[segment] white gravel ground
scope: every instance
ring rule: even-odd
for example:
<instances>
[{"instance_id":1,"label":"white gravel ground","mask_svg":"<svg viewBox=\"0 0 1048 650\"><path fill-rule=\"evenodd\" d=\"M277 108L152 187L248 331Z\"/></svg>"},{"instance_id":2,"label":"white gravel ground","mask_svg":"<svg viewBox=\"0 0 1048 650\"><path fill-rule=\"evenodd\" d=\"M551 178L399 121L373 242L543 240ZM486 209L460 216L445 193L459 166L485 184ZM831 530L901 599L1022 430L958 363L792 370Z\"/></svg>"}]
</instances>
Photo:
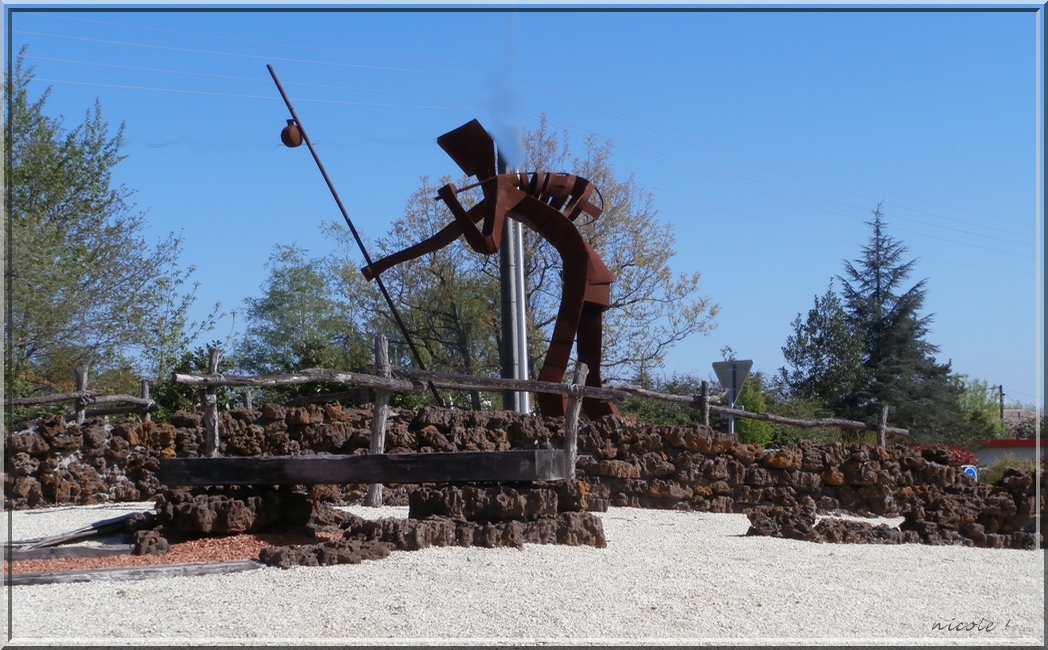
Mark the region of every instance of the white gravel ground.
<instances>
[{"instance_id":1,"label":"white gravel ground","mask_svg":"<svg viewBox=\"0 0 1048 650\"><path fill-rule=\"evenodd\" d=\"M1044 645L1044 552L913 545L831 545L746 535L746 516L614 508L601 515L609 545L606 549L537 545L516 549L441 548L395 553L385 560L347 566L259 570L226 575L5 588L3 618L9 645L69 645L95 643L118 645L373 645L580 644L975 645ZM151 510L150 503L3 513L5 532L10 520L11 539L22 540L62 532L127 512ZM360 515L406 517L406 508L353 509Z\"/></svg>"}]
</instances>

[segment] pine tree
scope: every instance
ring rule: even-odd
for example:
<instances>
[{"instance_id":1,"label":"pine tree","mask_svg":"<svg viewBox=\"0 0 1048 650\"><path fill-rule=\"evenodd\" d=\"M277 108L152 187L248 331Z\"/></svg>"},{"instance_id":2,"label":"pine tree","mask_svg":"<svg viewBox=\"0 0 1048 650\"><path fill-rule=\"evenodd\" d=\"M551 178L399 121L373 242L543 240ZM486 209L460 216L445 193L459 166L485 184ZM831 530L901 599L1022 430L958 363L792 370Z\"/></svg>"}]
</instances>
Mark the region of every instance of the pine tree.
<instances>
[{"instance_id":1,"label":"pine tree","mask_svg":"<svg viewBox=\"0 0 1048 650\"><path fill-rule=\"evenodd\" d=\"M922 280L906 289L904 285L917 260L903 260L907 249L897 240L887 234L880 203L870 224L872 234L859 259L845 263L845 276L841 277L843 305L851 327L858 339L862 364L856 375L853 390L837 404L844 416L873 421L884 404L891 408L893 424L927 437L945 437L957 423L959 415L957 386L950 378L950 363L940 364L933 358L938 348L925 340L933 315L921 315L925 294L926 280Z\"/></svg>"}]
</instances>

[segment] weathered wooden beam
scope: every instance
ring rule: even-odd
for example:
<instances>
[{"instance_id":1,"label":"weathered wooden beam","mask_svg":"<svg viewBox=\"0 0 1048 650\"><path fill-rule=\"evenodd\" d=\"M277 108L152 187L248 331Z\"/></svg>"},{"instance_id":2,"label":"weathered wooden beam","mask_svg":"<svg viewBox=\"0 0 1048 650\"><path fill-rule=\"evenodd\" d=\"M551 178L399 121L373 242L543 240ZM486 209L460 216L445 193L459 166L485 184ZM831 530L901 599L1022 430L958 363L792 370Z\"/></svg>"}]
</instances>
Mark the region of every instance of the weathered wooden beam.
<instances>
[{"instance_id":1,"label":"weathered wooden beam","mask_svg":"<svg viewBox=\"0 0 1048 650\"><path fill-rule=\"evenodd\" d=\"M637 386L627 384L625 385L619 385L609 386L608 389L618 391L645 398L688 405L701 409L703 397L702 393L691 395L683 395L669 394L642 388ZM716 394L707 395L706 398L710 403L717 402L722 402L726 391Z\"/></svg>"},{"instance_id":2,"label":"weathered wooden beam","mask_svg":"<svg viewBox=\"0 0 1048 650\"><path fill-rule=\"evenodd\" d=\"M147 527L155 520L155 513L147 512L129 513L98 521L74 530L26 542L28 548L40 548L89 539L95 537L110 535L127 530L127 523L136 517L144 515L143 525Z\"/></svg>"},{"instance_id":3,"label":"weathered wooden beam","mask_svg":"<svg viewBox=\"0 0 1048 650\"><path fill-rule=\"evenodd\" d=\"M204 433L203 447L202 452L204 456L214 457L219 455L220 444L219 421L217 402L217 391L215 385L207 385L202 394L203 409L202 418ZM216 374L220 353L219 347L211 347L209 351L208 371L210 375Z\"/></svg>"},{"instance_id":4,"label":"weathered wooden beam","mask_svg":"<svg viewBox=\"0 0 1048 650\"><path fill-rule=\"evenodd\" d=\"M723 393L711 394L708 382L703 382L703 392L697 395L677 395L661 393L629 385L600 387L582 386L574 387L568 383L479 377L406 368L392 368L394 378L323 369L311 369L296 373L258 377L228 376L214 373L207 375L195 375L173 374L173 380L178 383L212 386L271 386L318 382L353 384L395 391L421 391L425 389L423 382L444 388L495 392L520 391L568 395L620 402L632 395L665 401L687 404L702 410L704 423L708 424L709 413L761 420L806 428L833 427L879 431L883 434L909 435L909 430L835 418L804 420L762 413L756 413L719 406L712 406L712 402L722 399ZM315 401L322 398L335 399L343 394L305 398L301 400Z\"/></svg>"},{"instance_id":5,"label":"weathered wooden beam","mask_svg":"<svg viewBox=\"0 0 1048 650\"><path fill-rule=\"evenodd\" d=\"M883 404L877 429L877 446L881 448L886 447L887 421L890 406Z\"/></svg>"},{"instance_id":6,"label":"weathered wooden beam","mask_svg":"<svg viewBox=\"0 0 1048 650\"><path fill-rule=\"evenodd\" d=\"M320 382L331 383L354 384L398 391L414 391L425 390L423 387L409 381L385 378L373 375L325 369L311 369L300 372L259 376L242 376L214 373L203 375L172 373L172 382L181 384L205 386L253 386L257 387L278 386Z\"/></svg>"},{"instance_id":7,"label":"weathered wooden beam","mask_svg":"<svg viewBox=\"0 0 1048 650\"><path fill-rule=\"evenodd\" d=\"M373 408L373 414L371 424L369 453L375 455L384 454L385 450L386 430L391 392L386 389L378 388L376 392ZM388 340L382 336L377 336L375 343L376 373L388 379L391 375L388 356ZM382 483L374 483L368 486L364 501L365 506L372 507L378 507L382 505L382 497L383 487Z\"/></svg>"},{"instance_id":8,"label":"weathered wooden beam","mask_svg":"<svg viewBox=\"0 0 1048 650\"><path fill-rule=\"evenodd\" d=\"M87 390L88 366L82 363L77 366L74 370L74 376L76 387L76 391L82 394ZM75 414L75 422L78 424L83 424L86 418L86 401L79 399L74 402Z\"/></svg>"},{"instance_id":9,"label":"weathered wooden beam","mask_svg":"<svg viewBox=\"0 0 1048 650\"><path fill-rule=\"evenodd\" d=\"M87 404L127 403L145 408L149 410L155 410L159 409L159 405L151 399L136 397L128 395L101 395L87 400Z\"/></svg>"},{"instance_id":10,"label":"weathered wooden beam","mask_svg":"<svg viewBox=\"0 0 1048 650\"><path fill-rule=\"evenodd\" d=\"M577 440L579 425L579 417L583 399L579 395L579 389L583 386L588 375L588 366L580 361L575 367L573 378L572 392L569 396L564 417L564 447L563 451L565 466L568 474L567 478L574 478L577 459Z\"/></svg>"},{"instance_id":11,"label":"weathered wooden beam","mask_svg":"<svg viewBox=\"0 0 1048 650\"><path fill-rule=\"evenodd\" d=\"M257 560L236 560L227 562L154 565L105 569L96 569L14 574L5 574L5 584L13 586L65 583L103 581L136 580L164 577L194 576L231 573L257 569L267 566Z\"/></svg>"},{"instance_id":12,"label":"weathered wooden beam","mask_svg":"<svg viewBox=\"0 0 1048 650\"><path fill-rule=\"evenodd\" d=\"M6 406L27 406L44 404L67 401L83 400L90 403L95 398L104 395L104 391L94 390L68 393L62 393L36 397L13 398L7 399L4 402Z\"/></svg>"},{"instance_id":13,"label":"weathered wooden beam","mask_svg":"<svg viewBox=\"0 0 1048 650\"><path fill-rule=\"evenodd\" d=\"M495 392L502 392L508 390L568 395L572 394L572 386L566 383L500 378L476 377L468 375L427 371L408 368L393 368L394 375L429 382L436 386L461 390L479 390ZM596 399L619 401L629 397L630 393L624 390L586 386L578 386L578 395Z\"/></svg>"},{"instance_id":14,"label":"weathered wooden beam","mask_svg":"<svg viewBox=\"0 0 1048 650\"><path fill-rule=\"evenodd\" d=\"M97 404L128 404L124 406L113 406L95 409L86 409L83 413L85 417L98 417L106 415L135 413L147 416L150 412L159 410L160 406L155 401L126 395L103 395L87 400L86 404L92 405ZM67 414L67 417L76 416L76 413Z\"/></svg>"},{"instance_id":15,"label":"weathered wooden beam","mask_svg":"<svg viewBox=\"0 0 1048 650\"><path fill-rule=\"evenodd\" d=\"M249 457L183 458L164 458L159 461L158 478L161 484L173 486L210 485L285 484L299 485L328 484L412 483L490 481L512 481L561 480L568 476L562 450L515 450L500 452L473 452L419 453L372 455Z\"/></svg>"},{"instance_id":16,"label":"weathered wooden beam","mask_svg":"<svg viewBox=\"0 0 1048 650\"><path fill-rule=\"evenodd\" d=\"M702 421L705 427L710 425L710 398L709 381L702 380L700 387L700 406L702 413Z\"/></svg>"},{"instance_id":17,"label":"weathered wooden beam","mask_svg":"<svg viewBox=\"0 0 1048 650\"><path fill-rule=\"evenodd\" d=\"M862 422L835 418L825 418L814 420L803 420L764 413L758 413L722 407L711 406L710 411L723 415L728 415L791 425L804 428L831 427L871 430L876 431L880 427ZM909 430L891 427L884 427L884 432L900 435L909 435Z\"/></svg>"},{"instance_id":18,"label":"weathered wooden beam","mask_svg":"<svg viewBox=\"0 0 1048 650\"><path fill-rule=\"evenodd\" d=\"M141 399L151 401L150 397L150 384L148 379L141 379ZM155 410L147 407L147 410L142 415L142 421L151 421L150 410ZM158 405L156 410L158 410L159 406Z\"/></svg>"},{"instance_id":19,"label":"weathered wooden beam","mask_svg":"<svg viewBox=\"0 0 1048 650\"><path fill-rule=\"evenodd\" d=\"M132 544L122 544L118 545L109 545L102 547L73 547L57 548L53 547L41 548L31 548L9 547L7 553L11 561L43 559L92 558L131 554L136 546Z\"/></svg>"}]
</instances>

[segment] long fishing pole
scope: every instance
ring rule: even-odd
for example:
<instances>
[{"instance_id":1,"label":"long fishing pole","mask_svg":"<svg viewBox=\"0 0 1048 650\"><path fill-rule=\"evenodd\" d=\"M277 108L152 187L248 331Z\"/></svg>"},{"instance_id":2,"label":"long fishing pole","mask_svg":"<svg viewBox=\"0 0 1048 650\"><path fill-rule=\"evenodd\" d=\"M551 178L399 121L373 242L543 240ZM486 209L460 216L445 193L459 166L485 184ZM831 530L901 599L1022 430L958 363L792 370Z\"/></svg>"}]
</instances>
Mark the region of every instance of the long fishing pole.
<instances>
[{"instance_id":1,"label":"long fishing pole","mask_svg":"<svg viewBox=\"0 0 1048 650\"><path fill-rule=\"evenodd\" d=\"M349 215L308 136L307 132L302 125L272 66L267 64L267 68L271 75L299 131L340 210L368 266L372 265L372 260L366 249L362 240L352 222ZM425 366L417 349L393 302L380 277L376 275L374 279L410 349L415 360L421 370L425 370ZM444 403L431 380L428 384L438 405L443 407Z\"/></svg>"}]
</instances>

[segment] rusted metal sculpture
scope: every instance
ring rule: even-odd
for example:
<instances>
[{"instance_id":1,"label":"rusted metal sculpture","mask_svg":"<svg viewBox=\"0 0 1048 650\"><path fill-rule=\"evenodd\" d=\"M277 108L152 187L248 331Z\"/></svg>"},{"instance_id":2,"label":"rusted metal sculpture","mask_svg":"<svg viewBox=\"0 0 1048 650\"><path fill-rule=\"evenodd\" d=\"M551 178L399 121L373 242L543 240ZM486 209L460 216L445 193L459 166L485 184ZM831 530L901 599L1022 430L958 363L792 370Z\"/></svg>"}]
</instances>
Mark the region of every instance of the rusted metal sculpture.
<instances>
[{"instance_id":1,"label":"rusted metal sculpture","mask_svg":"<svg viewBox=\"0 0 1048 650\"><path fill-rule=\"evenodd\" d=\"M494 141L477 120L472 121L438 138L438 144L466 174L477 178L477 183L460 189L450 183L438 189L438 198L446 204L455 219L449 225L425 240L364 267L361 271L369 281L394 265L443 248L462 236L473 250L483 254L493 254L499 250L504 221L508 217L518 220L539 234L559 252L563 265L563 285L561 302L547 354L538 377L540 381L561 382L565 376L572 345L577 342L577 359L589 367L586 385L601 387L602 315L610 303L610 285L616 279L573 223L584 212L595 220L603 212L589 200L596 187L587 180L574 175L549 172L497 174ZM563 416L567 400L566 396L539 394L536 399L541 413L547 416ZM585 398L582 408L592 420L618 411L614 403ZM484 198L468 211L463 207L457 197L458 192L481 186Z\"/></svg>"}]
</instances>

